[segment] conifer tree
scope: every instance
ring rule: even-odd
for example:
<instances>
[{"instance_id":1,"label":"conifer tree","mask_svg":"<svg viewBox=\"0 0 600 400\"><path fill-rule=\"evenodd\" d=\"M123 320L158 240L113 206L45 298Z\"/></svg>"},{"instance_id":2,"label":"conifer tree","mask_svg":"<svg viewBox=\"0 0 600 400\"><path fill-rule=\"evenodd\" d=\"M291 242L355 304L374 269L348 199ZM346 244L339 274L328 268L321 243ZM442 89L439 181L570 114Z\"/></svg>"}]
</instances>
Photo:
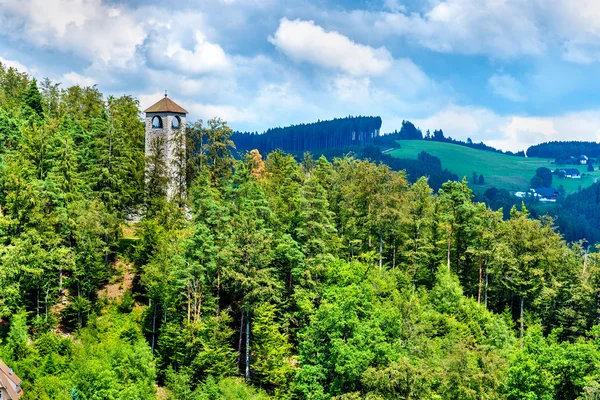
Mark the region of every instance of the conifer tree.
<instances>
[{"instance_id":1,"label":"conifer tree","mask_svg":"<svg viewBox=\"0 0 600 400\"><path fill-rule=\"evenodd\" d=\"M312 177L307 179L302 188L301 209L299 215L298 226L296 229L296 234L298 241L302 246L307 259L316 259L322 256L331 255L337 253L337 241L335 237L335 228L332 222L333 215L329 209L326 193L315 177Z\"/></svg>"},{"instance_id":2,"label":"conifer tree","mask_svg":"<svg viewBox=\"0 0 600 400\"><path fill-rule=\"evenodd\" d=\"M206 146L206 162L211 174L211 181L215 186L231 176L234 163L232 152L236 147L231 139L232 131L225 122L217 117L208 121L208 125L205 131L207 139Z\"/></svg>"},{"instance_id":3,"label":"conifer tree","mask_svg":"<svg viewBox=\"0 0 600 400\"><path fill-rule=\"evenodd\" d=\"M27 118L31 119L40 120L44 118L43 98L38 88L36 79L35 78L30 81L26 91L23 94L23 113Z\"/></svg>"},{"instance_id":4,"label":"conifer tree","mask_svg":"<svg viewBox=\"0 0 600 400\"><path fill-rule=\"evenodd\" d=\"M432 271L426 270L428 257L430 253L435 247L435 243L432 243L433 238L431 230L433 221L433 200L431 196L432 190L428 185L426 178L421 178L411 186L407 192L406 204L407 212L402 214L402 220L398 227L401 234L398 241L402 251L401 257L408 267L409 274L415 282L432 282ZM396 256L394 252L393 265L395 266L396 260Z\"/></svg>"}]
</instances>

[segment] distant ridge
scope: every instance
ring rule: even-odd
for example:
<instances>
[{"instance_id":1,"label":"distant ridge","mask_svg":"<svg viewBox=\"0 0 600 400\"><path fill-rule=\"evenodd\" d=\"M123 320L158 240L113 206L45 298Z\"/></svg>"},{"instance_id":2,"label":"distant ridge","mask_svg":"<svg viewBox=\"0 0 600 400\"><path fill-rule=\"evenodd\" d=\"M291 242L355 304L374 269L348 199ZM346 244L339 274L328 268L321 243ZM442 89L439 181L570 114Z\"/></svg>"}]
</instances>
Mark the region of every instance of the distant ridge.
<instances>
[{"instance_id":1,"label":"distant ridge","mask_svg":"<svg viewBox=\"0 0 600 400\"><path fill-rule=\"evenodd\" d=\"M341 147L364 146L372 144L374 139L379 136L382 122L380 116L350 116L342 118L305 124L293 125L286 127L272 128L261 134L249 132L234 132L232 139L236 144L238 151L242 152L254 149L258 149L262 154L278 149L288 152L300 152L327 149Z\"/></svg>"},{"instance_id":2,"label":"distant ridge","mask_svg":"<svg viewBox=\"0 0 600 400\"><path fill-rule=\"evenodd\" d=\"M576 157L583 155L594 157L600 157L600 143L588 141L552 141L530 146L527 150L527 157L556 158L563 156L572 156Z\"/></svg>"}]
</instances>

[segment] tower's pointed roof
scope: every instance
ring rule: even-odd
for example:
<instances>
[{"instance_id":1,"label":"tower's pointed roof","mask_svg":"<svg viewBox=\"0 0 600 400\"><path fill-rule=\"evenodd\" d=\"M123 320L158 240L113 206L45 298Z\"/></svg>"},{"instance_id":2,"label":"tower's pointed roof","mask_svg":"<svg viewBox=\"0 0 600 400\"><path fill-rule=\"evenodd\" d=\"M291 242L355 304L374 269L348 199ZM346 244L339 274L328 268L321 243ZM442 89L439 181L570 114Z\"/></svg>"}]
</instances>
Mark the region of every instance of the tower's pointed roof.
<instances>
[{"instance_id":1,"label":"tower's pointed roof","mask_svg":"<svg viewBox=\"0 0 600 400\"><path fill-rule=\"evenodd\" d=\"M180 106L174 102L166 96L143 112L148 113L156 113L163 112L178 113L187 114L188 112Z\"/></svg>"}]
</instances>

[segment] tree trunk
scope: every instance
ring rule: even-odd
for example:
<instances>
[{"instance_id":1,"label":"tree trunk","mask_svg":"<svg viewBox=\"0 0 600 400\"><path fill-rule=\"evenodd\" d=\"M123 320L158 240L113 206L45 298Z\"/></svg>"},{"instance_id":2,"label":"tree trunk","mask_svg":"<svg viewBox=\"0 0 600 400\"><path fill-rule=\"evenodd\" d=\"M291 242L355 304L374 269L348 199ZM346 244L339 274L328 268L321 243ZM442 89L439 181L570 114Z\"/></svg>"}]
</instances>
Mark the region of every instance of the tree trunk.
<instances>
[{"instance_id":1,"label":"tree trunk","mask_svg":"<svg viewBox=\"0 0 600 400\"><path fill-rule=\"evenodd\" d=\"M78 327L81 328L82 328L82 319L81 312L81 308L79 305L78 310ZM80 301L81 297L81 295L80 284L78 280L77 285L78 301Z\"/></svg>"},{"instance_id":2,"label":"tree trunk","mask_svg":"<svg viewBox=\"0 0 600 400\"><path fill-rule=\"evenodd\" d=\"M382 267L382 254L383 246L382 233L380 230L379 239L379 267L381 273Z\"/></svg>"},{"instance_id":3,"label":"tree trunk","mask_svg":"<svg viewBox=\"0 0 600 400\"><path fill-rule=\"evenodd\" d=\"M217 314L219 313L220 307L220 277L221 269L220 264L218 261L217 270L217 296L216 300Z\"/></svg>"},{"instance_id":4,"label":"tree trunk","mask_svg":"<svg viewBox=\"0 0 600 400\"><path fill-rule=\"evenodd\" d=\"M166 324L167 320L167 308L166 299L165 299L163 304L164 308L163 313L163 323Z\"/></svg>"},{"instance_id":5,"label":"tree trunk","mask_svg":"<svg viewBox=\"0 0 600 400\"><path fill-rule=\"evenodd\" d=\"M448 272L450 272L451 266L450 262L451 260L451 254L452 238L454 226L451 226L449 235L447 251L447 266Z\"/></svg>"},{"instance_id":6,"label":"tree trunk","mask_svg":"<svg viewBox=\"0 0 600 400\"><path fill-rule=\"evenodd\" d=\"M523 339L524 333L524 323L523 319L524 311L524 297L522 294L520 297L520 316L519 320L520 328L520 338ZM522 340L521 342L521 348L523 345Z\"/></svg>"},{"instance_id":7,"label":"tree trunk","mask_svg":"<svg viewBox=\"0 0 600 400\"><path fill-rule=\"evenodd\" d=\"M191 290L190 288L191 284L188 275L187 290L187 320L188 324L190 323L191 319Z\"/></svg>"},{"instance_id":8,"label":"tree trunk","mask_svg":"<svg viewBox=\"0 0 600 400\"><path fill-rule=\"evenodd\" d=\"M62 300L63 294L63 268L62 263L59 272L59 291L58 291L61 298Z\"/></svg>"},{"instance_id":9,"label":"tree trunk","mask_svg":"<svg viewBox=\"0 0 600 400\"><path fill-rule=\"evenodd\" d=\"M46 289L45 300L45 319L47 322L48 318L48 300L50 288L50 286L49 285Z\"/></svg>"},{"instance_id":10,"label":"tree trunk","mask_svg":"<svg viewBox=\"0 0 600 400\"><path fill-rule=\"evenodd\" d=\"M155 301L154 306L153 313L152 332L152 342L151 344L152 354L154 354L155 344L155 334L156 320L157 308L157 304Z\"/></svg>"},{"instance_id":11,"label":"tree trunk","mask_svg":"<svg viewBox=\"0 0 600 400\"><path fill-rule=\"evenodd\" d=\"M487 262L486 261L485 270L485 286L484 299L484 303L487 310L488 302L488 288L489 278Z\"/></svg>"},{"instance_id":12,"label":"tree trunk","mask_svg":"<svg viewBox=\"0 0 600 400\"><path fill-rule=\"evenodd\" d=\"M246 363L245 368L245 379L248 380L250 379L250 324L249 311L250 310L246 311L246 340L245 359Z\"/></svg>"},{"instance_id":13,"label":"tree trunk","mask_svg":"<svg viewBox=\"0 0 600 400\"><path fill-rule=\"evenodd\" d=\"M396 261L396 239L394 235L393 248L393 269L395 269Z\"/></svg>"},{"instance_id":14,"label":"tree trunk","mask_svg":"<svg viewBox=\"0 0 600 400\"><path fill-rule=\"evenodd\" d=\"M244 312L242 310L241 317L240 328L238 346L237 368L237 369L240 374L241 374L240 365L241 367L241 353L243 341L244 316Z\"/></svg>"},{"instance_id":15,"label":"tree trunk","mask_svg":"<svg viewBox=\"0 0 600 400\"><path fill-rule=\"evenodd\" d=\"M479 265L479 278L478 293L477 300L478 304L481 304L481 295L483 283L483 257L480 256Z\"/></svg>"},{"instance_id":16,"label":"tree trunk","mask_svg":"<svg viewBox=\"0 0 600 400\"><path fill-rule=\"evenodd\" d=\"M203 286L201 282L199 282L199 297L197 305L197 320L200 321L202 316L202 311L203 291Z\"/></svg>"}]
</instances>

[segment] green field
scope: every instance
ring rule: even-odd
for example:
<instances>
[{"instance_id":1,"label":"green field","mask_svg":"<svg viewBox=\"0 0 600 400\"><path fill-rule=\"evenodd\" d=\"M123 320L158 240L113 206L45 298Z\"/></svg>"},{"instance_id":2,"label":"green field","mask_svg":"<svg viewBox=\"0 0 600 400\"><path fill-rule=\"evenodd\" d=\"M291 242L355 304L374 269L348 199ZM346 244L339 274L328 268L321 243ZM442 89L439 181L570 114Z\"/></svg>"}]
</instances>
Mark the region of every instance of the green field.
<instances>
[{"instance_id":1,"label":"green field","mask_svg":"<svg viewBox=\"0 0 600 400\"><path fill-rule=\"evenodd\" d=\"M466 176L470 181L473 171L483 175L485 179L485 185L470 185L477 191L484 190L493 186L513 191L523 191L529 189L529 182L534 175L537 168L546 167L552 170L556 168L552 159L516 157L487 151L479 150L448 143L420 140L402 140L397 142L401 147L387 153L394 157L401 158L417 158L418 153L424 151L439 158L442 163L442 167L447 169L461 177ZM600 171L596 170L592 172L587 172L587 166L564 166L571 168L579 168L580 174L584 174L581 179L558 179L555 175L552 187L558 188L562 184L567 194L577 191L580 185L583 189L593 184L596 179L600 177Z\"/></svg>"}]
</instances>

